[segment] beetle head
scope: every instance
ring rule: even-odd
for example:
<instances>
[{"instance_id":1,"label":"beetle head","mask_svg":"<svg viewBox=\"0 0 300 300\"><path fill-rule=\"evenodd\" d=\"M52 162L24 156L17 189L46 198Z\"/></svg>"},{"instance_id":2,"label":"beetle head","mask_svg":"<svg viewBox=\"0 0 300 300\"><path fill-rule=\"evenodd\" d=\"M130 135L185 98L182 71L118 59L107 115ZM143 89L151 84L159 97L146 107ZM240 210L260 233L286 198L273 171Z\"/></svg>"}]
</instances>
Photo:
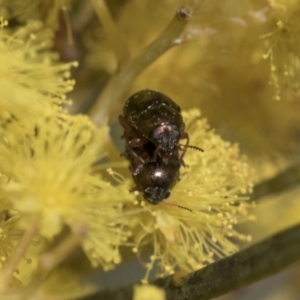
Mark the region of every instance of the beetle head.
<instances>
[{"instance_id":1,"label":"beetle head","mask_svg":"<svg viewBox=\"0 0 300 300\"><path fill-rule=\"evenodd\" d=\"M168 198L170 195L170 190L166 188L162 187L148 187L143 191L143 195L144 197L149 203L154 205L159 203L163 200Z\"/></svg>"}]
</instances>

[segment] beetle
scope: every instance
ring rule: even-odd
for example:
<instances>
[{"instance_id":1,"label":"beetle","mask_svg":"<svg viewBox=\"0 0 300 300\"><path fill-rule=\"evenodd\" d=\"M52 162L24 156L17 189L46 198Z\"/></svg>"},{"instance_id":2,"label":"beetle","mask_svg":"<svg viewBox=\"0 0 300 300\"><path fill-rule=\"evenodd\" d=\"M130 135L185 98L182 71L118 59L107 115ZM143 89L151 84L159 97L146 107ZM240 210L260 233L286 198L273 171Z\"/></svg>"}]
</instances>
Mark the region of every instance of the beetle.
<instances>
[{"instance_id":1,"label":"beetle","mask_svg":"<svg viewBox=\"0 0 300 300\"><path fill-rule=\"evenodd\" d=\"M150 142L155 145L155 150L152 159L154 162L159 155L166 163L170 159L174 159L174 151L177 153L180 147L179 142L180 139L186 139L186 145L184 146L178 159L184 167L183 157L189 144L189 135L184 131L185 127L180 108L174 101L167 96L159 92L150 89L146 89L136 93L129 97L124 106L123 115L119 115L119 121L124 129L124 138L126 143L129 147L132 155L136 156L133 149L141 147Z\"/></svg>"},{"instance_id":2,"label":"beetle","mask_svg":"<svg viewBox=\"0 0 300 300\"><path fill-rule=\"evenodd\" d=\"M199 147L189 145L189 135L184 131L185 127L181 113L180 107L172 100L164 94L151 90L147 89L136 93L129 98L126 102L123 111L123 115L119 115L119 120L124 129L125 151L122 155L130 162L129 168L136 186L136 189L142 192L145 199L152 204L157 204L170 196L170 191L175 184L179 181L179 173L181 165L186 166L183 161L183 157L188 147L203 151ZM182 146L179 142L180 139L187 139L186 145Z\"/></svg>"}]
</instances>

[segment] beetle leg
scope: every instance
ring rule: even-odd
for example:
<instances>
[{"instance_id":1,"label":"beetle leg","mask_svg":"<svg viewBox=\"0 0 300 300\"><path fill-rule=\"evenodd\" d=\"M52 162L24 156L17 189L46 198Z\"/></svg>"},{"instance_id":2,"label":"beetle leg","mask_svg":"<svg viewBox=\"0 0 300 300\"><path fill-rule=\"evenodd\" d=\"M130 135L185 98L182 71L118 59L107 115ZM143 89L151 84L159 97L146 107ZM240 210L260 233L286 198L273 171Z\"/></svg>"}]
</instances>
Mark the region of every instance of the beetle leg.
<instances>
[{"instance_id":1,"label":"beetle leg","mask_svg":"<svg viewBox=\"0 0 300 300\"><path fill-rule=\"evenodd\" d=\"M129 147L127 147L127 151L130 152L130 153L134 158L137 162L138 160L138 164L145 164L145 162L141 157L137 155L135 151L133 151L133 149Z\"/></svg>"},{"instance_id":2,"label":"beetle leg","mask_svg":"<svg viewBox=\"0 0 300 300\"><path fill-rule=\"evenodd\" d=\"M180 140L181 139L186 139L186 143L183 147L182 153L180 154L179 159L180 163L185 167L186 167L188 166L184 163L183 158L187 150L189 143L189 136L187 132L181 132Z\"/></svg>"},{"instance_id":3,"label":"beetle leg","mask_svg":"<svg viewBox=\"0 0 300 300\"><path fill-rule=\"evenodd\" d=\"M130 125L130 124L124 116L120 115L119 116L119 121L121 125L124 129L124 133L122 137L123 138L124 138L128 146L132 148L136 148L144 145L145 144L149 142L140 132Z\"/></svg>"},{"instance_id":4,"label":"beetle leg","mask_svg":"<svg viewBox=\"0 0 300 300\"><path fill-rule=\"evenodd\" d=\"M125 129L131 128L133 126L131 126L123 115L119 115L118 119L122 127Z\"/></svg>"},{"instance_id":5,"label":"beetle leg","mask_svg":"<svg viewBox=\"0 0 300 300\"><path fill-rule=\"evenodd\" d=\"M148 140L144 137L140 137L142 138L136 138L128 140L128 145L133 148L136 148L142 146L150 141Z\"/></svg>"},{"instance_id":6,"label":"beetle leg","mask_svg":"<svg viewBox=\"0 0 300 300\"><path fill-rule=\"evenodd\" d=\"M157 160L157 156L160 154L158 154L160 149L159 146L154 150L153 155L153 156L151 160L153 162L155 162Z\"/></svg>"},{"instance_id":7,"label":"beetle leg","mask_svg":"<svg viewBox=\"0 0 300 300\"><path fill-rule=\"evenodd\" d=\"M143 138L143 137L140 132L133 127L127 120L123 115L119 115L119 117L118 118L121 125L124 129L124 133L123 138L125 135L134 139L135 138Z\"/></svg>"}]
</instances>

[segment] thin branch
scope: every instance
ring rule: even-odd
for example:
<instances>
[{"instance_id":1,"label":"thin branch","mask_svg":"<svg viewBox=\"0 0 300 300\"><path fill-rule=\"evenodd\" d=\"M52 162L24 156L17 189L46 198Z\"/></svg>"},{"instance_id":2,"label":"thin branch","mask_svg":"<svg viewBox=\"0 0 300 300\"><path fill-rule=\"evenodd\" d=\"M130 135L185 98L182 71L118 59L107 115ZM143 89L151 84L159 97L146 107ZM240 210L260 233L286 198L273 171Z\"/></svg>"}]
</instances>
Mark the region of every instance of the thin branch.
<instances>
[{"instance_id":1,"label":"thin branch","mask_svg":"<svg viewBox=\"0 0 300 300\"><path fill-rule=\"evenodd\" d=\"M156 40L148 46L133 56L121 65L119 69L110 79L96 102L88 113L96 124L100 125L107 120L107 116L110 115L111 109L115 107L120 101L130 86L134 79L138 75L149 65L172 47L181 43L182 42L181 35L186 25L202 2L199 0L194 0L188 5L184 5L178 8L174 17L170 23Z\"/></svg>"},{"instance_id":2,"label":"thin branch","mask_svg":"<svg viewBox=\"0 0 300 300\"><path fill-rule=\"evenodd\" d=\"M126 45L123 40L122 36L120 35L117 27L111 16L111 15L104 0L92 0L92 3L94 7L96 13L98 17L101 22L106 34L107 38L113 47L115 53L117 58L118 62L121 63L127 60L129 56L129 51Z\"/></svg>"},{"instance_id":3,"label":"thin branch","mask_svg":"<svg viewBox=\"0 0 300 300\"><path fill-rule=\"evenodd\" d=\"M71 19L73 31L77 33L81 33L88 24L94 15L94 12L93 7L90 1L83 1L79 3L79 8L74 13L73 11L72 21Z\"/></svg>"},{"instance_id":4,"label":"thin branch","mask_svg":"<svg viewBox=\"0 0 300 300\"><path fill-rule=\"evenodd\" d=\"M1 275L2 282L1 283L1 288L4 289L8 286L11 280L18 264L32 241L32 239L37 232L38 231L38 227L36 223L35 223L25 232L11 257L7 265L3 271Z\"/></svg>"},{"instance_id":5,"label":"thin branch","mask_svg":"<svg viewBox=\"0 0 300 300\"><path fill-rule=\"evenodd\" d=\"M83 225L79 225L75 228L71 234L70 234L52 250L42 255L39 260L39 271L50 271L65 259L78 247L80 243L87 234L87 228Z\"/></svg>"},{"instance_id":6,"label":"thin branch","mask_svg":"<svg viewBox=\"0 0 300 300\"><path fill-rule=\"evenodd\" d=\"M289 168L270 179L262 182L256 185L254 188L253 194L250 196L252 200L256 200L266 196L278 193L283 192L300 184L300 163L297 164Z\"/></svg>"},{"instance_id":7,"label":"thin branch","mask_svg":"<svg viewBox=\"0 0 300 300\"><path fill-rule=\"evenodd\" d=\"M180 283L178 283L178 276L169 276L155 280L152 284L163 288L166 292L167 300L182 300L186 299L193 300L207 300L230 292L251 284L276 273L294 263L300 259L300 224L295 226L274 235L246 249L226 258L209 265L195 272L189 274L181 278ZM81 298L81 300L96 300L100 299L113 300L131 300L133 295L133 284L119 289L100 291L96 294L86 297Z\"/></svg>"},{"instance_id":8,"label":"thin branch","mask_svg":"<svg viewBox=\"0 0 300 300\"><path fill-rule=\"evenodd\" d=\"M36 271L32 276L30 281L28 284L18 288L8 290L1 294L0 295L1 299L13 300L42 299L54 300L59 298L54 296L52 297L44 295L42 291L42 287L50 273L54 268L68 257L79 245L88 232L88 228L84 224L79 224L73 228L72 227L72 232L61 241L57 246L45 253L40 256L38 263L38 267ZM59 299L72 299L61 296Z\"/></svg>"}]
</instances>

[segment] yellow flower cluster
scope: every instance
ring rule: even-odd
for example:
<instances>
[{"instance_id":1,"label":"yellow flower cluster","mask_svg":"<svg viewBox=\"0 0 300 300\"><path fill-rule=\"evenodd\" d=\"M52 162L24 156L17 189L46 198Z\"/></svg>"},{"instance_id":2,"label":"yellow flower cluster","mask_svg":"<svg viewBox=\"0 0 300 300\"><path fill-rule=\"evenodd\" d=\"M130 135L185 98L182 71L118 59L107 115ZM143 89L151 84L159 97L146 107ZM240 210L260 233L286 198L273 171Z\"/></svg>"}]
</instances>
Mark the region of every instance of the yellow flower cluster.
<instances>
[{"instance_id":1,"label":"yellow flower cluster","mask_svg":"<svg viewBox=\"0 0 300 300\"><path fill-rule=\"evenodd\" d=\"M173 189L170 198L155 206L149 204L138 198L145 210L134 223L133 234L135 241L133 251L140 253L142 247L149 243L153 245L154 251L150 258L150 263L146 264L147 270L146 279L154 266L155 262L159 261L160 275L172 274L179 267L188 271L195 270L214 260L236 252L238 248L233 240L250 240L249 236L238 233L234 228L236 224L250 219L248 212L250 206L245 195L251 192L252 188L250 181L250 170L244 157L240 157L237 146L224 141L210 129L205 120L200 118L200 111L195 109L183 113L187 131L190 135L190 144L204 149L204 153L189 149L184 159L189 167L181 170L181 180Z\"/></svg>"},{"instance_id":2,"label":"yellow flower cluster","mask_svg":"<svg viewBox=\"0 0 300 300\"><path fill-rule=\"evenodd\" d=\"M123 230L127 220L121 218L123 203L127 201L133 202L134 196L130 194L128 184L113 185L106 181L97 170L105 158L103 146L107 140L107 127L96 128L86 116L71 116L62 109L61 105L64 101L65 93L72 88L73 82L68 79L72 64L58 63L49 48L51 44L47 42L47 31L42 30L36 22L12 32L4 28L7 22L3 22L0 34L0 62L3 67L0 71L1 90L0 95L0 157L1 191L0 214L7 217L1 221L2 242L0 250L3 265L7 265L7 258L12 254L21 238L21 231L25 232L35 225L39 236L48 240L60 233L65 225L73 231L83 230L87 233L81 244L94 265L101 264L105 270L120 261L118 247L128 237L128 231Z\"/></svg>"},{"instance_id":3,"label":"yellow flower cluster","mask_svg":"<svg viewBox=\"0 0 300 300\"><path fill-rule=\"evenodd\" d=\"M136 253L140 253L142 248L150 245L154 249L147 267L146 280L157 262L160 268L159 275L171 274L178 268L190 271L238 250L233 240L249 240L249 236L238 233L233 226L249 219L247 196L251 191L250 172L245 158L241 157L237 146L224 141L210 129L205 120L200 118L199 109L183 112L187 132L190 136L190 144L204 149L204 153L189 149L184 159L189 168L181 168L181 180L173 189L170 198L155 206L145 202L140 194L129 192L133 184L131 179L117 178L118 174L110 169L111 178L101 172L110 164L103 148L108 141L108 130L106 126L98 128L84 115L70 116L62 106L68 103L65 96L75 84L70 78L70 68L77 63L60 63L57 56L50 50L52 46L52 33L37 21L32 21L20 28L5 28L6 22L2 20L0 35L0 86L0 137L0 236L4 243L0 245L1 271L6 284L9 276L7 270L13 266L10 259L28 231L37 235L43 240L50 242L67 227L74 235L84 231L80 244L93 265L108 270L121 261L119 246L131 246Z\"/></svg>"},{"instance_id":4,"label":"yellow flower cluster","mask_svg":"<svg viewBox=\"0 0 300 300\"><path fill-rule=\"evenodd\" d=\"M57 29L58 25L59 17L59 13L69 7L71 1L69 0L13 0L0 0L0 12L4 17L8 19L15 18L20 22L25 22L25 23L29 20L33 19L44 22L45 27Z\"/></svg>"}]
</instances>

